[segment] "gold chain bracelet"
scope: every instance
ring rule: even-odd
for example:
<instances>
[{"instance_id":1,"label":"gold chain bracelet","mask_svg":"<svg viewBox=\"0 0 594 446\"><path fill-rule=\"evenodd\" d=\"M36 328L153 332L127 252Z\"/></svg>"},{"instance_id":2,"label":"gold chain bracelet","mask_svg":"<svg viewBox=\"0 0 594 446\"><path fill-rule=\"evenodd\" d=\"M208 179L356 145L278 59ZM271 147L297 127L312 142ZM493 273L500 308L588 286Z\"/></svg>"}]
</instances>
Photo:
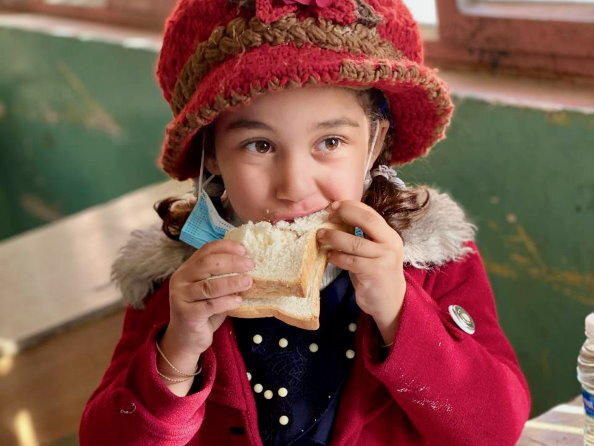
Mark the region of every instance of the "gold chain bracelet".
<instances>
[{"instance_id":1,"label":"gold chain bracelet","mask_svg":"<svg viewBox=\"0 0 594 446\"><path fill-rule=\"evenodd\" d=\"M163 374L157 369L157 371L158 375L170 382L175 383L179 383L187 381L192 379L194 378L190 376L190 377L181 378L177 379L178 378L172 378L167 376Z\"/></svg>"},{"instance_id":2,"label":"gold chain bracelet","mask_svg":"<svg viewBox=\"0 0 594 446\"><path fill-rule=\"evenodd\" d=\"M198 368L192 373L186 373L181 371L174 366L166 357L160 348L160 347L157 341L155 343L157 351L158 351L161 356L170 367L177 373L185 378L191 378L201 373L202 369L202 367ZM159 373L161 377L162 376L167 379L169 377L166 377L160 373ZM179 382L183 382L181 381L176 381Z\"/></svg>"}]
</instances>

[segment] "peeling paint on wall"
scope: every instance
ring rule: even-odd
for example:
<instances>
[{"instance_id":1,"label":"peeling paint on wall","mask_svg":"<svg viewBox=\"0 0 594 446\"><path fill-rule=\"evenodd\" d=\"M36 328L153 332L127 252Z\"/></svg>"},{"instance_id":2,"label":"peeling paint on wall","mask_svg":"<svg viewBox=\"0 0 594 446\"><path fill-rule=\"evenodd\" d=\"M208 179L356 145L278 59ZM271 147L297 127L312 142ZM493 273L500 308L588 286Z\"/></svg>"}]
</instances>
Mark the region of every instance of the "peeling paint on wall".
<instances>
[{"instance_id":1,"label":"peeling paint on wall","mask_svg":"<svg viewBox=\"0 0 594 446\"><path fill-rule=\"evenodd\" d=\"M523 276L527 276L549 284L556 290L571 299L582 304L594 306L594 271L585 273L569 269L562 269L549 266L544 260L536 244L529 235L523 225L508 219L513 231L511 235L500 234L508 253L508 262L497 262L484 258L485 264L488 272L501 277L515 279ZM496 222L491 221L488 226L496 231L499 227Z\"/></svg>"},{"instance_id":2,"label":"peeling paint on wall","mask_svg":"<svg viewBox=\"0 0 594 446\"><path fill-rule=\"evenodd\" d=\"M80 102L81 112L80 118L86 127L92 129L96 128L104 131L114 138L120 138L122 134L122 129L116 121L93 96L81 80L69 67L66 63L60 62L57 65L58 70L64 77L70 86L79 96L81 100ZM70 118L76 118L77 114L69 115Z\"/></svg>"},{"instance_id":3,"label":"peeling paint on wall","mask_svg":"<svg viewBox=\"0 0 594 446\"><path fill-rule=\"evenodd\" d=\"M559 111L557 112L550 112L546 114L546 116L549 122L553 124L561 126L565 126L570 124L570 114L564 111Z\"/></svg>"},{"instance_id":4,"label":"peeling paint on wall","mask_svg":"<svg viewBox=\"0 0 594 446\"><path fill-rule=\"evenodd\" d=\"M20 203L27 213L36 218L43 221L48 222L56 221L65 216L56 206L45 202L43 199L29 194L23 194L20 198Z\"/></svg>"}]
</instances>

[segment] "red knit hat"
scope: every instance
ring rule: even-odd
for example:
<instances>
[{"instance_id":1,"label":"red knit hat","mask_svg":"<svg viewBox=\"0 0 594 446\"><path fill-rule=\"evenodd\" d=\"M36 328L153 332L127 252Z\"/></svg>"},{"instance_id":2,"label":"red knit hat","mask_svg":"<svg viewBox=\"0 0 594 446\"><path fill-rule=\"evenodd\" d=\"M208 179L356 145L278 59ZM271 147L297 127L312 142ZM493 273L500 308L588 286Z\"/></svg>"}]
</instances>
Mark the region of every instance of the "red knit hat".
<instances>
[{"instance_id":1,"label":"red knit hat","mask_svg":"<svg viewBox=\"0 0 594 446\"><path fill-rule=\"evenodd\" d=\"M160 163L168 175L180 180L198 176L201 153L190 143L198 131L211 122L223 111L248 103L257 95L267 92L312 85L361 86L379 88L388 100L394 122L392 156L392 164L403 164L427 153L436 142L443 138L453 110L447 87L436 75L435 71L423 65L422 44L416 24L401 0L180 0L167 21L157 72L160 85L176 117L167 127Z\"/></svg>"}]
</instances>

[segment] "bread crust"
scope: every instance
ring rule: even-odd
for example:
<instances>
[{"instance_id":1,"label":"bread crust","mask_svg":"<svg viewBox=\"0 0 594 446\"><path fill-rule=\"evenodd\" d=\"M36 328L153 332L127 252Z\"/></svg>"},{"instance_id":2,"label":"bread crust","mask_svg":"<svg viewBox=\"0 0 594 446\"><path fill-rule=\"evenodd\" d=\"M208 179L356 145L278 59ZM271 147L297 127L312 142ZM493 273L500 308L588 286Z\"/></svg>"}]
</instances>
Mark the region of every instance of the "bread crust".
<instances>
[{"instance_id":1,"label":"bread crust","mask_svg":"<svg viewBox=\"0 0 594 446\"><path fill-rule=\"evenodd\" d=\"M299 318L284 312L280 308L274 309L264 307L258 308L240 308L228 312L228 316L243 318L251 318L274 317L290 325L307 330L317 330L319 327L319 310L317 315L312 314L309 318Z\"/></svg>"}]
</instances>

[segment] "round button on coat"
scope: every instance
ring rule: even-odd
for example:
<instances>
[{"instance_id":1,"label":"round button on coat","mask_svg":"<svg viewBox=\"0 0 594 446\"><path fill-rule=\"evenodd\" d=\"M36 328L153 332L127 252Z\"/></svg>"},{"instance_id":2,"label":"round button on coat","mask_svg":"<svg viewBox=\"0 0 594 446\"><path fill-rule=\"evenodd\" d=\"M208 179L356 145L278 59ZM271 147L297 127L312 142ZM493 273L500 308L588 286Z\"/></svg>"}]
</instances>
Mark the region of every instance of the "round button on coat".
<instances>
[{"instance_id":1,"label":"round button on coat","mask_svg":"<svg viewBox=\"0 0 594 446\"><path fill-rule=\"evenodd\" d=\"M474 334L476 329L474 321L465 309L460 306L456 305L450 305L448 308L450 314L455 323L465 332L469 334Z\"/></svg>"}]
</instances>

